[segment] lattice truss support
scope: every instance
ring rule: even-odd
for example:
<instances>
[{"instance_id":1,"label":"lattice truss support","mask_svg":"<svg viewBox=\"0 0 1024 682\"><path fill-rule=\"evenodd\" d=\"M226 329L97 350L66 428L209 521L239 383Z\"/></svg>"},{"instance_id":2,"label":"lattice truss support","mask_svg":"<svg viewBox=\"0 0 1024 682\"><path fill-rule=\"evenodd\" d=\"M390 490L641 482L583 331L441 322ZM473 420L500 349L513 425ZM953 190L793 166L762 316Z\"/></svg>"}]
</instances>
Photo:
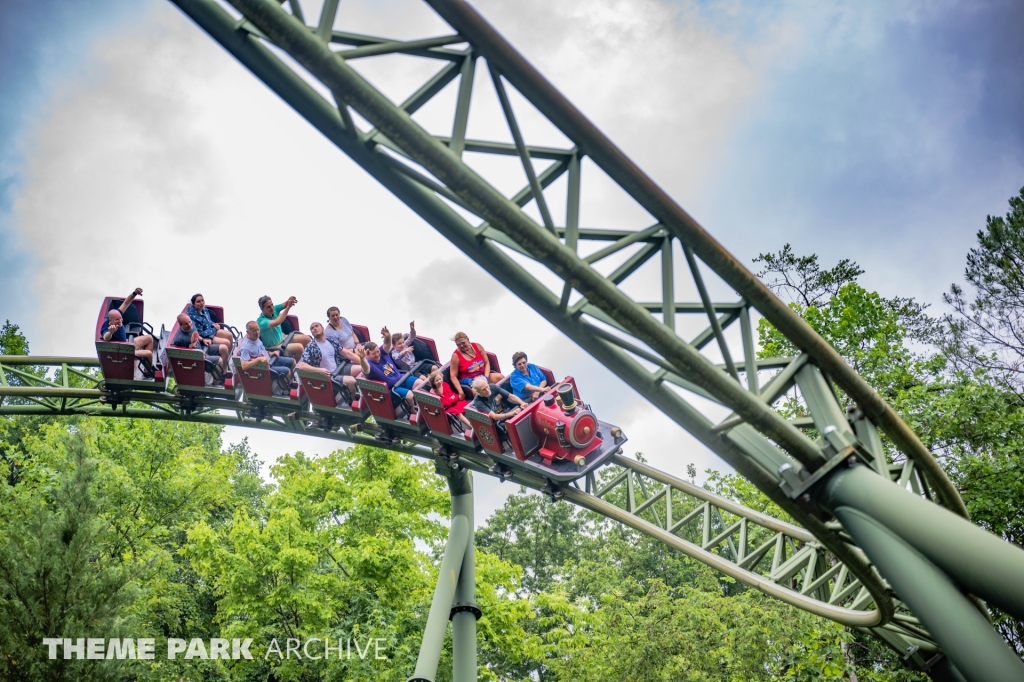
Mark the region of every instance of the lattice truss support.
<instances>
[{"instance_id":1,"label":"lattice truss support","mask_svg":"<svg viewBox=\"0 0 1024 682\"><path fill-rule=\"evenodd\" d=\"M945 581L1014 610L1021 590L993 591L971 571L951 579L944 563L930 582L920 577L936 567L914 563L928 529L967 513L958 493L926 447L875 391L831 348L622 153L470 7L460 0L426 0L451 29L444 35L406 41L339 30L346 22L336 0L327 0L308 17L300 0L229 0L171 0L326 137L495 278L768 495L834 558L819 567L808 551L798 559L771 551L772 575L806 561L796 594L841 596L853 579L860 583L846 599L870 601L876 630L898 623L896 590L969 679L977 679L987 660L1010 665L986 623L978 624ZM896 522L845 514L854 494L888 478L889 466L881 436L911 462L919 496L904 497L936 502L915 527L902 531L893 550L881 534ZM627 197L646 221L617 225L581 223L607 191ZM752 326L758 315L769 321L801 351L796 358L757 358ZM432 76L403 95L388 98L389 81L426 59L438 65ZM524 183L517 191L501 191L507 173L493 171L501 160L519 163ZM760 547L742 551L733 539L734 561L752 561ZM451 105L447 124L438 127L433 117L446 99ZM942 592L944 608L932 613L928 595ZM979 633L971 655L959 630ZM470 121L490 134L480 139L467 136ZM716 422L707 416L709 403L728 416ZM788 394L799 409L776 409ZM1016 554L1000 567L1024 568ZM955 611L960 630L943 629ZM931 585L927 594L915 591L918 583ZM898 507L903 500L887 499L886 507ZM898 488L886 482L883 497ZM917 582L898 582L914 572ZM825 522L834 515L843 525Z\"/></svg>"},{"instance_id":2,"label":"lattice truss support","mask_svg":"<svg viewBox=\"0 0 1024 682\"><path fill-rule=\"evenodd\" d=\"M628 526L722 572L742 584L761 591L795 607L877 635L901 653L910 667L923 670L942 655L936 642L902 602L892 600L893 615L886 623L869 590L836 555L805 529L769 514L759 512L630 458L615 455L610 465L581 483L557 491L562 499ZM105 389L94 358L0 357L0 415L112 417L187 421L309 435L337 441L385 447L433 461L442 475L450 475L452 465L495 476L487 455L473 450L461 451L455 460L440 455L439 443L428 437L402 436L400 440L382 441L386 433L370 421L354 427L323 428L320 416L308 411L259 415L248 402L217 397L181 397L172 392L136 392L113 394ZM921 482L910 464L890 466L892 477L920 494ZM516 471L511 481L548 494L553 492L549 480Z\"/></svg>"}]
</instances>

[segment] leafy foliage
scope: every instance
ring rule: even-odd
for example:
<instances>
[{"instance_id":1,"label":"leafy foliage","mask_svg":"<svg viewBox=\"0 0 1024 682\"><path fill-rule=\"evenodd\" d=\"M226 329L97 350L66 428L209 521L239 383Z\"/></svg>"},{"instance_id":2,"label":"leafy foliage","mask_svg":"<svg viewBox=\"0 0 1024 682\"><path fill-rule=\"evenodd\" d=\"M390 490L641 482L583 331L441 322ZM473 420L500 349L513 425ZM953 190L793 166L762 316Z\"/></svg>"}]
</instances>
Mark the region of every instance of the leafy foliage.
<instances>
[{"instance_id":1,"label":"leafy foliage","mask_svg":"<svg viewBox=\"0 0 1024 682\"><path fill-rule=\"evenodd\" d=\"M763 268L757 273L776 294L790 296L805 307L817 306L835 296L845 284L856 281L857 277L865 272L854 262L845 258L832 268L823 271L819 265L817 255L797 256L793 253L791 245L787 243L777 254L761 254L752 261L763 264Z\"/></svg>"},{"instance_id":2,"label":"leafy foliage","mask_svg":"<svg viewBox=\"0 0 1024 682\"><path fill-rule=\"evenodd\" d=\"M10 322L10 320L5 320L3 327L0 327L0 355L29 355L29 345L27 340L20 330L19 326Z\"/></svg>"},{"instance_id":3,"label":"leafy foliage","mask_svg":"<svg viewBox=\"0 0 1024 682\"><path fill-rule=\"evenodd\" d=\"M1002 297L1001 309L980 293L975 321L947 316L938 320L927 317L924 306L911 299L883 297L848 281L830 298L809 306L794 301L789 305L848 361L897 411L941 461L963 497L974 522L1013 543L1024 546L1024 405L1011 377L1012 364L999 365L999 353L982 358L968 342L970 324L1007 324L1021 314L1024 298L1019 298L1015 313L1009 297ZM989 232L979 234L979 247L968 257L968 277L985 284L991 294L999 285L993 281L999 269L993 263L1009 263L1008 256L996 256L995 241L1012 240L1007 232L1021 232L1024 222L1013 214L1005 220L989 218ZM765 320L759 322L760 353L766 356L794 354L795 348ZM997 625L1009 644L1024 656L1024 623L997 612ZM803 407L797 395L789 395L782 410L802 414ZM891 457L898 461L903 457L883 438ZM1024 209L1022 202L1013 200L1014 211ZM935 344L922 348L918 342L929 339ZM1024 243L1024 233L1015 238Z\"/></svg>"},{"instance_id":4,"label":"leafy foliage","mask_svg":"<svg viewBox=\"0 0 1024 682\"><path fill-rule=\"evenodd\" d=\"M978 245L968 253L964 277L975 292L974 299L969 301L961 285L953 284L943 300L953 308L953 313L942 316L929 335L955 368L964 372L983 371L1024 398L1024 187L1018 195L1009 200L1010 207L1005 217L987 216L985 229L977 233Z\"/></svg>"}]
</instances>

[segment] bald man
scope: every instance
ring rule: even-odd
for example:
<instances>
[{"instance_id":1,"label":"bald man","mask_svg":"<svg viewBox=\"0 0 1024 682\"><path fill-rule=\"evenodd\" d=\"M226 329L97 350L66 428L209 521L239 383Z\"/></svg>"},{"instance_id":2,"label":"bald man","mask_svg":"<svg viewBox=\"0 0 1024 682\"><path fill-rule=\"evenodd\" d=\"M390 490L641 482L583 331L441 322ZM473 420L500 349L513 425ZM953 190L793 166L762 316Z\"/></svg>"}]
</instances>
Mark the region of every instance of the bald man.
<instances>
[{"instance_id":1,"label":"bald man","mask_svg":"<svg viewBox=\"0 0 1024 682\"><path fill-rule=\"evenodd\" d=\"M227 360L229 349L225 344L212 343L210 339L201 337L193 325L191 318L187 314L183 313L177 317L179 328L170 341L170 345L175 347L196 349L205 351L207 358L207 370L216 376L223 373L227 366ZM219 372L214 372L215 368Z\"/></svg>"},{"instance_id":2,"label":"bald man","mask_svg":"<svg viewBox=\"0 0 1024 682\"><path fill-rule=\"evenodd\" d=\"M101 329L101 337L102 341L128 343L123 323L123 314L137 297L142 294L142 288L136 288L122 303L119 308L109 311ZM151 365L153 358L154 340L152 336L147 334L140 334L131 340L135 348L135 356L144 360Z\"/></svg>"}]
</instances>

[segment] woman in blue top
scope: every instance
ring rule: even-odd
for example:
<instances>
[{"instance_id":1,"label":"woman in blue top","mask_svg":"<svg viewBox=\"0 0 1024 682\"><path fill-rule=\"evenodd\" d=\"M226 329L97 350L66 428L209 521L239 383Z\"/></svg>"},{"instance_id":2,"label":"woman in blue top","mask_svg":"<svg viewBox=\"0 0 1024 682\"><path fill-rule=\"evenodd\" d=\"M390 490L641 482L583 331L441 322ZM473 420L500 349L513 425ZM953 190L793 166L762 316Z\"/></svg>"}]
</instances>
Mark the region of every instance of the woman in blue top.
<instances>
[{"instance_id":1,"label":"woman in blue top","mask_svg":"<svg viewBox=\"0 0 1024 682\"><path fill-rule=\"evenodd\" d=\"M191 302L186 311L195 328L203 338L207 338L216 343L222 344L229 349L233 346L234 338L231 332L218 323L214 323L208 310L205 305L205 300L202 294L196 294L191 298Z\"/></svg>"},{"instance_id":2,"label":"woman in blue top","mask_svg":"<svg viewBox=\"0 0 1024 682\"><path fill-rule=\"evenodd\" d=\"M548 386L547 380L543 372L535 365L527 362L527 355L521 351L516 353L511 357L515 370L509 375L514 395L528 403L538 399Z\"/></svg>"}]
</instances>

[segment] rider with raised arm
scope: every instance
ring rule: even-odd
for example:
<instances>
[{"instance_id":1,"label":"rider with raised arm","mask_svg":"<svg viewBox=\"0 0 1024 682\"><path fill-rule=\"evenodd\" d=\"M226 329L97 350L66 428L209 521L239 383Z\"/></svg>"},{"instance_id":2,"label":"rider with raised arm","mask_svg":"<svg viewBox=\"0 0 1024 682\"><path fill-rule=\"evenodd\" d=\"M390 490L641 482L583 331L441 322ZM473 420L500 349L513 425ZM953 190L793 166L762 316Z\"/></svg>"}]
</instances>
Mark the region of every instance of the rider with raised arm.
<instances>
[{"instance_id":1,"label":"rider with raised arm","mask_svg":"<svg viewBox=\"0 0 1024 682\"><path fill-rule=\"evenodd\" d=\"M297 299L293 296L289 297L284 304L275 305L269 296L263 296L258 299L258 304L261 310L261 314L257 319L261 340L268 351L279 351L297 361L300 357L306 345L310 342L311 338L293 330L286 336L280 327L286 320L291 308L297 304Z\"/></svg>"},{"instance_id":2,"label":"rider with raised arm","mask_svg":"<svg viewBox=\"0 0 1024 682\"><path fill-rule=\"evenodd\" d=\"M417 376L410 374L404 375L394 362L390 356L381 352L381 348L375 343L371 341L356 347L356 351L359 358L363 375L368 379L383 382L407 402L411 411L413 404L413 397L410 391L416 386Z\"/></svg>"},{"instance_id":3,"label":"rider with raised arm","mask_svg":"<svg viewBox=\"0 0 1024 682\"><path fill-rule=\"evenodd\" d=\"M404 371L408 371L416 364L415 351L413 343L416 337L415 321L409 323L409 334L405 335L399 332L391 334L386 326L381 331L383 341L382 350L392 358L397 366Z\"/></svg>"},{"instance_id":4,"label":"rider with raised arm","mask_svg":"<svg viewBox=\"0 0 1024 682\"><path fill-rule=\"evenodd\" d=\"M107 342L119 342L124 343L128 342L124 327L123 314L137 297L143 293L142 288L136 288L122 303L119 308L109 311L101 329L101 340ZM151 365L152 363L155 340L151 335L140 333L132 339L136 356Z\"/></svg>"}]
</instances>

